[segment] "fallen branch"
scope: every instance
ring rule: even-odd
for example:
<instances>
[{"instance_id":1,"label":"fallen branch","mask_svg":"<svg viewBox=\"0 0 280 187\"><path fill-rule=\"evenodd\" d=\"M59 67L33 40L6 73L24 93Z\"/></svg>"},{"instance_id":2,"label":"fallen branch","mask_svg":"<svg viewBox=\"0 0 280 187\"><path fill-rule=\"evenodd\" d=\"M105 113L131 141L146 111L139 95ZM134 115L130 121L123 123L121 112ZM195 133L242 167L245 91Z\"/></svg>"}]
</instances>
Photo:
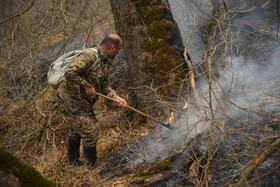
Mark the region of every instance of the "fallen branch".
<instances>
[{"instance_id":1,"label":"fallen branch","mask_svg":"<svg viewBox=\"0 0 280 187\"><path fill-rule=\"evenodd\" d=\"M265 149L264 150L255 160L253 160L244 172L242 177L237 184L237 186L244 186L251 177L253 174L256 168L262 163L273 153L278 149L280 148L280 139L276 139L270 146Z\"/></svg>"},{"instance_id":2,"label":"fallen branch","mask_svg":"<svg viewBox=\"0 0 280 187\"><path fill-rule=\"evenodd\" d=\"M250 180L250 181L247 182L250 183L251 183L262 178L273 174L278 170L280 169L280 165L279 165L271 171L262 175Z\"/></svg>"}]
</instances>

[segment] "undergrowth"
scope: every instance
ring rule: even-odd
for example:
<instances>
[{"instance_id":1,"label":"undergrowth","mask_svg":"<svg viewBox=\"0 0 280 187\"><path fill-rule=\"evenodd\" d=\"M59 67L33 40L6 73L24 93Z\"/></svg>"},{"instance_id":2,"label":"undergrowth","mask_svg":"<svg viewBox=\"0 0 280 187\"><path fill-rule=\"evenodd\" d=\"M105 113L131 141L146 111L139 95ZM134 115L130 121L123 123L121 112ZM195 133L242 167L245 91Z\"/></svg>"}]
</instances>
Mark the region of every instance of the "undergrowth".
<instances>
[{"instance_id":1,"label":"undergrowth","mask_svg":"<svg viewBox=\"0 0 280 187\"><path fill-rule=\"evenodd\" d=\"M28 104L12 107L6 115L1 117L1 138L0 140L3 148L7 150L29 165L36 169L48 178L59 183L63 186L72 186L95 185L104 181L99 174L102 168L91 169L86 166L76 167L69 167L67 159L67 131L70 125L58 111L55 100L56 91L51 88L46 88L40 92L34 101ZM131 142L133 138L138 137L144 132L145 128L136 124L125 124L106 129L100 132L100 136L97 147L99 160L106 160L109 153L125 148L127 143ZM96 108L101 109L104 115L108 116L117 111L116 109L111 111L104 103L105 101L101 99L96 104ZM83 160L83 153L80 154Z\"/></svg>"}]
</instances>

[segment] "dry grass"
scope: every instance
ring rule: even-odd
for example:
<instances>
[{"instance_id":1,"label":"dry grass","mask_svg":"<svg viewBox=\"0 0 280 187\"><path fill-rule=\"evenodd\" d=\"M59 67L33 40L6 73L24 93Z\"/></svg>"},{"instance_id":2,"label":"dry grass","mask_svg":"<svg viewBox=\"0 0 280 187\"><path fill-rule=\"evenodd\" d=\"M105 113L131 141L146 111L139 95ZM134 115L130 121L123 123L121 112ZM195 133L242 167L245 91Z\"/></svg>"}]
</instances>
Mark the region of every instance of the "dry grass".
<instances>
[{"instance_id":1,"label":"dry grass","mask_svg":"<svg viewBox=\"0 0 280 187\"><path fill-rule=\"evenodd\" d=\"M93 170L85 166L74 168L68 166L66 153L67 131L69 125L57 110L55 103L55 91L50 88L44 88L42 76L42 68L46 62L42 60L42 51L56 50L52 53L52 58L56 58L62 51L84 46L86 44L94 44L102 39L104 34L114 32L113 17L110 12L109 1L67 1L67 6L64 1L39 1L34 2L33 7L19 17L7 21L1 22L0 48L1 52L0 79L1 87L0 96L1 100L0 109L1 113L0 120L0 138L1 146L9 151L26 163L34 167L48 177L62 184L62 186L90 186L102 182L102 178L99 174L101 167ZM103 129L97 149L99 158L103 160L106 154L123 146L128 139L126 133L132 133L136 134L141 133L141 129L137 129L135 125L129 124L122 126L115 124L115 127L108 130ZM2 19L9 18L13 13L18 11L23 4L13 0L9 2L3 2L4 10L1 14ZM110 116L119 110L115 108L110 109L105 105L105 101L101 99L95 107L103 116ZM69 42L73 37L77 37L79 41Z\"/></svg>"},{"instance_id":2,"label":"dry grass","mask_svg":"<svg viewBox=\"0 0 280 187\"><path fill-rule=\"evenodd\" d=\"M64 42L68 44L69 39L79 34L83 33L78 43L83 43L90 34L88 41L98 41L104 32L112 32L112 18L107 7L109 1L93 1L84 9L75 9L75 2L84 5L81 1L70 1L69 7L65 7L64 1L60 0L54 7L51 1L36 1L35 8L10 22L6 22L1 24L0 63L0 82L1 86L0 95L1 102L0 107L1 112L0 121L0 145L51 179L60 183L64 186L127 186L129 181L138 180L133 173L108 181L100 174L102 167L91 169L86 166L71 168L67 165L66 146L68 124L61 114L57 112L55 102L55 91L44 87L39 56L44 49ZM213 169L214 158L219 156L219 148L226 149L227 153L223 159L224 163L237 168L235 173L224 178L229 184L237 178L242 176L246 163L239 161L245 157L250 161L258 157L258 153L260 153L275 140L279 140L279 129L274 130L271 126L279 123L279 97L272 95L265 90L244 85L240 88L249 88L252 98L262 97L259 101L265 100L266 102L253 101L252 106L243 106L236 100L231 99L230 96L237 97L232 90L240 85L231 85L226 88L222 86L223 80L218 81L215 77L216 68L212 65L218 62L223 72L227 70L232 71L232 76L236 73L231 68L234 63L232 59L226 61L226 56L232 56L238 39L232 29L232 25L226 24L224 18L228 13L224 13L214 19L216 26L215 34L223 36L220 42L209 46L208 50L198 54L202 59L197 64L204 68L200 76L205 77L206 83L201 91L192 84L194 91L190 99L189 108L185 110L175 111L186 116L186 120L181 123L189 127L185 133L189 135L193 129L201 129L200 124L209 126L207 147L204 154L208 156L205 164L200 164L200 157L191 161L199 163L192 166L201 168L203 175L197 175L198 184L211 184L211 169ZM100 160L106 160L107 153L124 148L127 143L131 141L131 137L136 137L147 131L146 127L128 123L116 124L111 129L102 129L98 145L98 156ZM95 108L102 113L103 118L108 118L118 113L119 109L107 107L104 100L100 100ZM243 119L226 112L227 106L231 106L240 113L252 114L253 118L246 114ZM233 144L227 134L236 134L240 138ZM253 181L262 181L264 175L257 174ZM17 5L9 8L16 12L20 6L14 1L9 1ZM276 84L269 82L262 82L273 90ZM6 11L0 14L7 19L11 15ZM278 171L280 167L274 167L267 174ZM55 52L66 50L62 44ZM226 124L225 120L230 121L239 128ZM261 39L256 47L261 49L263 45ZM260 124L256 123L258 117L263 119ZM220 142L215 142L215 137L221 137ZM73 45L65 45L70 48L75 47L75 41ZM270 110L269 106L275 106L276 110ZM186 52L190 44L187 39ZM186 113L194 109L196 113ZM102 27L102 29L96 29L95 26ZM194 122L190 117L197 118ZM186 97L181 100L188 101ZM186 176L187 181L190 176ZM280 90L276 89L276 93Z\"/></svg>"},{"instance_id":3,"label":"dry grass","mask_svg":"<svg viewBox=\"0 0 280 187\"><path fill-rule=\"evenodd\" d=\"M55 89L47 88L40 93L40 97L35 100L33 104L27 104L23 106L12 108L8 114L1 118L1 124L6 124L5 126L1 126L1 137L2 147L6 149L25 162L34 167L43 174L51 179L62 184L62 186L90 186L102 182L103 178L99 174L102 168L91 169L86 166L76 167L71 167L68 165L66 148L68 123L64 120L63 116L56 111L55 98ZM144 129L131 124L128 125L124 124L124 126L118 126L102 131L100 137L97 148L98 152L98 156L100 160L106 160L106 155L111 152L125 147L127 141L130 141L129 135L140 136ZM104 107L104 100L100 100L96 105L97 108L103 108L104 116L109 116L118 111L110 111Z\"/></svg>"}]
</instances>

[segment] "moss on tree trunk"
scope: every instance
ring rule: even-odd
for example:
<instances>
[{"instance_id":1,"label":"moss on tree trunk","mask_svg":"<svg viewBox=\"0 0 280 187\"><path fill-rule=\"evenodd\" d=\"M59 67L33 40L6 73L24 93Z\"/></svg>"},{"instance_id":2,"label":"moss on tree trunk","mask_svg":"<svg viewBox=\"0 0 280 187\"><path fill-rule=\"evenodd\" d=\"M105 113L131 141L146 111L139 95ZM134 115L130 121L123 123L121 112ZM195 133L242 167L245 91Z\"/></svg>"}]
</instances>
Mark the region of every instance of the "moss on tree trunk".
<instances>
[{"instance_id":1,"label":"moss on tree trunk","mask_svg":"<svg viewBox=\"0 0 280 187\"><path fill-rule=\"evenodd\" d=\"M171 104L176 102L182 90L182 85L186 77L183 66L184 62L183 57L184 48L179 29L172 16L168 2L156 0L151 1L145 0L123 0L117 1L111 0L111 5L114 16L116 29L119 35L123 38L124 44L123 46L126 59L128 61L130 80L130 104L141 110L151 114L156 112L165 100Z\"/></svg>"},{"instance_id":2,"label":"moss on tree trunk","mask_svg":"<svg viewBox=\"0 0 280 187\"><path fill-rule=\"evenodd\" d=\"M54 182L47 179L39 172L32 167L28 165L23 163L17 158L10 153L5 150L1 148L0 149L0 169L8 172L13 174L17 177L19 181L21 186L29 186L27 187L36 186L44 187L60 186Z\"/></svg>"}]
</instances>

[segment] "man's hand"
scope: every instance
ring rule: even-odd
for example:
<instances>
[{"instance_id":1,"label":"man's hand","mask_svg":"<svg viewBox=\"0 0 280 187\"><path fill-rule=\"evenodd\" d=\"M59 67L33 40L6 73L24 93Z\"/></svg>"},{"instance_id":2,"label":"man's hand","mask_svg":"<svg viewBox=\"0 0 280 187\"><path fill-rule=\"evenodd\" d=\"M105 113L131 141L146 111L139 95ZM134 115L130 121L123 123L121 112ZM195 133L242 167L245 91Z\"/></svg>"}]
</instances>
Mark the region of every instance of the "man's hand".
<instances>
[{"instance_id":1,"label":"man's hand","mask_svg":"<svg viewBox=\"0 0 280 187\"><path fill-rule=\"evenodd\" d=\"M120 97L116 94L113 96L113 99L117 101L118 102L118 106L123 108L127 108L127 104L126 100Z\"/></svg>"},{"instance_id":2,"label":"man's hand","mask_svg":"<svg viewBox=\"0 0 280 187\"><path fill-rule=\"evenodd\" d=\"M93 98L96 96L96 92L94 88L92 87L86 86L82 86L85 90L86 95Z\"/></svg>"}]
</instances>

